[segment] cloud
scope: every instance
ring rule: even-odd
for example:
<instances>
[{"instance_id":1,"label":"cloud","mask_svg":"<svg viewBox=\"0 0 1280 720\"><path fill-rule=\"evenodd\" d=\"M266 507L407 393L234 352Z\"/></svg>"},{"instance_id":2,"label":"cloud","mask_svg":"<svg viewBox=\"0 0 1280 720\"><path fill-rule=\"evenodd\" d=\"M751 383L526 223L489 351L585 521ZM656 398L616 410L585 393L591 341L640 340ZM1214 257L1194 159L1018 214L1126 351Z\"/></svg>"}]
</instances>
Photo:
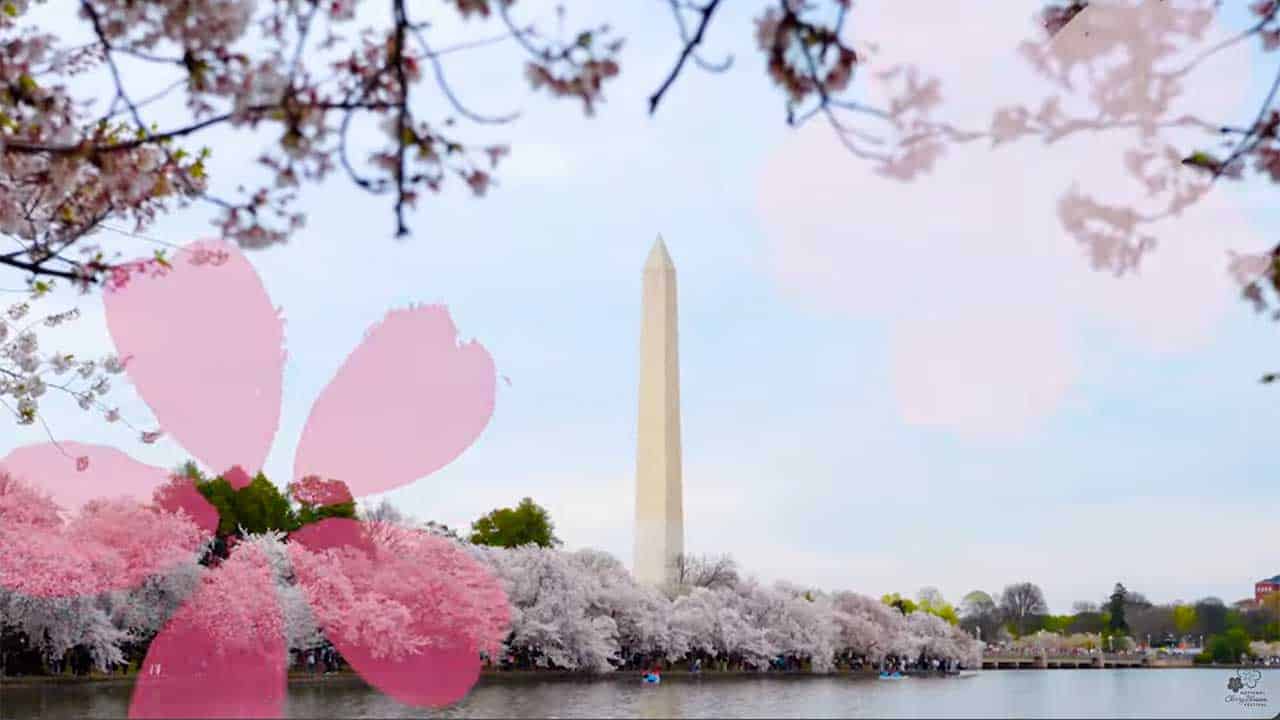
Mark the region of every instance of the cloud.
<instances>
[{"instance_id":1,"label":"cloud","mask_svg":"<svg viewBox=\"0 0 1280 720\"><path fill-rule=\"evenodd\" d=\"M984 437L1016 435L1053 411L1077 378L1079 372L1071 339L1057 319L1020 312L1019 308L1002 305L983 309L973 308L921 318L912 318L896 323L891 341L892 382L901 416L909 424L953 428L962 433Z\"/></svg>"},{"instance_id":2,"label":"cloud","mask_svg":"<svg viewBox=\"0 0 1280 720\"><path fill-rule=\"evenodd\" d=\"M966 435L1015 436L1054 414L1084 375L1078 351L1086 333L1100 330L1116 339L1116 347L1179 353L1206 343L1238 297L1226 272L1226 249L1257 249L1265 243L1251 227L1236 195L1215 191L1203 195L1204 177L1178 164L1183 152L1209 141L1201 129L1156 128L1190 114L1219 119L1244 99L1251 70L1243 47L1215 54L1169 85L1171 95L1150 92L1140 73L1154 69L1168 73L1224 35L1227 29L1212 25L1197 39L1177 38L1177 56L1147 58L1153 38L1136 30L1200 17L1147 1L1096 4L1038 53L1069 86L1055 84L1034 68L1018 45L1033 35L1023 8L995 10L991 23L972 23L964 33L950 29L948 13L973 13L933 2L896 3L858 25L881 43L860 76L872 105L889 108L892 88L876 73L899 62L913 62L924 75L938 75L943 101L933 118L985 133L998 109L1021 104L1034 116L1055 107L1060 119L1045 115L999 144L986 139L948 145L935 169L907 183L887 178L842 148L830 127L815 121L778 147L761 177L758 207L775 278L784 290L860 321L878 318L890 323L891 377L901 416L909 424L945 427ZM1060 134L1032 131L1037 125L1069 128L1102 117L1107 129ZM1105 270L1131 258L1144 242L1155 244L1123 278ZM1106 52L1094 46L1105 32L1117 42Z\"/></svg>"},{"instance_id":3,"label":"cloud","mask_svg":"<svg viewBox=\"0 0 1280 720\"><path fill-rule=\"evenodd\" d=\"M787 580L806 582L827 590L848 589L874 596L892 592L914 595L921 586L938 586L949 601L957 603L970 590L981 589L996 596L1006 585L1027 580L1040 586L1053 613L1067 612L1076 600L1100 601L1117 581L1157 602L1192 601L1211 594L1229 602L1252 595L1252 581L1266 572L1267 550L1280 541L1280 530L1268 521L1266 505L1230 498L1207 506L1201 499L1158 501L1162 516L1172 519L1167 530L1153 529L1149 521L1154 498L1139 498L1117 502L1055 506L1052 518L1045 517L1043 505L1008 504L1000 522L982 522L961 514L938 518L927 535L860 524L855 536L860 542L849 548L814 547L807 539L778 543L746 536L735 547L748 572L766 581ZM1252 541L1231 550L1203 541L1203 537L1228 537L1239 527L1264 528ZM1186 521L1195 525L1196 532L1183 532ZM884 543L892 543L893 552L880 551ZM940 541L948 535L960 541Z\"/></svg>"}]
</instances>

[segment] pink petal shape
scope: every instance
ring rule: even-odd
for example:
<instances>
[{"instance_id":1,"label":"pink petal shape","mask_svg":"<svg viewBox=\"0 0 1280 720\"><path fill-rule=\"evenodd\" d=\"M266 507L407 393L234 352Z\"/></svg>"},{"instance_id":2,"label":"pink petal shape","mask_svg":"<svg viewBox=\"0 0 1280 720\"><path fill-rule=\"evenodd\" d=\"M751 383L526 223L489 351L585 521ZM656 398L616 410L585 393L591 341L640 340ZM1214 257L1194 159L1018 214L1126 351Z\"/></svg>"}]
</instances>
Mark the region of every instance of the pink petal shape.
<instances>
[{"instance_id":1,"label":"pink petal shape","mask_svg":"<svg viewBox=\"0 0 1280 720\"><path fill-rule=\"evenodd\" d=\"M232 488L238 490L247 486L252 482L252 478L240 465L235 465L222 475L223 479L227 481Z\"/></svg>"},{"instance_id":2,"label":"pink petal shape","mask_svg":"<svg viewBox=\"0 0 1280 720\"><path fill-rule=\"evenodd\" d=\"M373 327L318 398L305 425L296 455L293 477L318 476L343 480L356 497L381 492L408 484L447 465L473 443L492 416L495 392L495 364L486 349L475 341L459 344L454 324L444 306L426 306L391 312Z\"/></svg>"},{"instance_id":3,"label":"pink petal shape","mask_svg":"<svg viewBox=\"0 0 1280 720\"><path fill-rule=\"evenodd\" d=\"M289 541L298 547L313 552L351 548L368 555L376 553L377 549L368 530L361 521L345 518L326 518L317 522L306 525L289 535Z\"/></svg>"},{"instance_id":4,"label":"pink petal shape","mask_svg":"<svg viewBox=\"0 0 1280 720\"><path fill-rule=\"evenodd\" d=\"M362 524L352 520L334 518L309 525L291 536L290 556L298 582L326 636L365 681L400 702L416 706L441 707L461 700L479 678L481 650L493 653L506 635L510 609L499 581L487 569L449 541L422 532L376 523Z\"/></svg>"},{"instance_id":5,"label":"pink petal shape","mask_svg":"<svg viewBox=\"0 0 1280 720\"><path fill-rule=\"evenodd\" d=\"M218 241L190 243L175 259L171 270L159 276L138 275L124 287L104 294L108 326L120 356L126 360L126 371L164 429L207 467L221 469L240 462L255 470L262 467L278 426L282 388L283 326L254 268L235 247Z\"/></svg>"},{"instance_id":6,"label":"pink petal shape","mask_svg":"<svg viewBox=\"0 0 1280 720\"><path fill-rule=\"evenodd\" d=\"M463 699L480 678L481 662L478 651L456 639L441 638L442 643L458 643L452 646L427 648L417 654L397 659L375 657L367 646L335 641L334 645L345 659L367 683L401 703L412 706L438 708L453 704Z\"/></svg>"},{"instance_id":7,"label":"pink petal shape","mask_svg":"<svg viewBox=\"0 0 1280 720\"><path fill-rule=\"evenodd\" d=\"M129 713L131 718L281 717L285 706L287 662L283 618L276 595L273 575L265 554L254 545L241 545L228 559L207 574L199 588L151 643L135 685Z\"/></svg>"},{"instance_id":8,"label":"pink petal shape","mask_svg":"<svg viewBox=\"0 0 1280 720\"><path fill-rule=\"evenodd\" d=\"M345 483L337 480L325 480L317 476L309 476L289 484L288 491L291 498L302 504L317 507L353 502L354 499Z\"/></svg>"},{"instance_id":9,"label":"pink petal shape","mask_svg":"<svg viewBox=\"0 0 1280 720\"><path fill-rule=\"evenodd\" d=\"M60 446L47 443L19 447L0 460L0 472L5 472L45 493L64 510L75 512L91 499L127 497L142 502L150 500L153 492L170 480L170 471L137 461L115 448L71 442L61 442ZM88 458L88 466L82 471L77 469L77 458Z\"/></svg>"},{"instance_id":10,"label":"pink petal shape","mask_svg":"<svg viewBox=\"0 0 1280 720\"><path fill-rule=\"evenodd\" d=\"M184 512L194 521L197 526L210 535L216 534L219 521L218 511L196 488L195 481L190 478L175 476L153 493L152 503L157 507L168 512Z\"/></svg>"}]
</instances>

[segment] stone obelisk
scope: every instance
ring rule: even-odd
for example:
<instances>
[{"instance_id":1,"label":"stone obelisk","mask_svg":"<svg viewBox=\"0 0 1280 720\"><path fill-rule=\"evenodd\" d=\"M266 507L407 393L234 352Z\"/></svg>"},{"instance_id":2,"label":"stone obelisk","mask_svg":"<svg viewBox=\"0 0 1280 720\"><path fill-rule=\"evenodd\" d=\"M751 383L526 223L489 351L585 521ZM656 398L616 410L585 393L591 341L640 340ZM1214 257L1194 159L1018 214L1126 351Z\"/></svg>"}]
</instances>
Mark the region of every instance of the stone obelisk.
<instances>
[{"instance_id":1,"label":"stone obelisk","mask_svg":"<svg viewBox=\"0 0 1280 720\"><path fill-rule=\"evenodd\" d=\"M683 518L676 275L674 266L660 235L648 255L643 272L636 490L636 512L634 574L638 581L652 585L662 585L671 579L674 561L683 551Z\"/></svg>"}]
</instances>

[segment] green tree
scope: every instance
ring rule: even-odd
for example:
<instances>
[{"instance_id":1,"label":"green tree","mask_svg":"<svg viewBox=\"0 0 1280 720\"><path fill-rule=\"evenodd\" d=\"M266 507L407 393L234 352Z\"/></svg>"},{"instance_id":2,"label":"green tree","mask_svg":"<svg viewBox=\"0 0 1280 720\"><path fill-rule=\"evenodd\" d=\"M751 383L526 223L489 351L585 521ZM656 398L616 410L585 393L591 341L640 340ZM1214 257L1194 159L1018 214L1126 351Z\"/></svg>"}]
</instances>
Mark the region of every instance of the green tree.
<instances>
[{"instance_id":1,"label":"green tree","mask_svg":"<svg viewBox=\"0 0 1280 720\"><path fill-rule=\"evenodd\" d=\"M1194 632L1207 636L1219 634L1228 628L1228 611L1221 599L1214 597L1208 597L1197 601L1194 607L1197 621Z\"/></svg>"},{"instance_id":2,"label":"green tree","mask_svg":"<svg viewBox=\"0 0 1280 720\"><path fill-rule=\"evenodd\" d=\"M1190 633L1197 623L1196 607L1189 605L1177 605L1173 611L1173 618L1175 627L1177 632L1184 635Z\"/></svg>"},{"instance_id":3,"label":"green tree","mask_svg":"<svg viewBox=\"0 0 1280 720\"><path fill-rule=\"evenodd\" d=\"M989 641L995 640L1002 624L1000 614L996 603L989 593L979 590L974 590L964 596L960 609L961 621L961 626L967 633L979 635L983 639Z\"/></svg>"},{"instance_id":4,"label":"green tree","mask_svg":"<svg viewBox=\"0 0 1280 720\"><path fill-rule=\"evenodd\" d=\"M959 617L954 607L944 599L938 588L927 587L920 590L917 595L918 609L946 620L950 624L955 625L959 624Z\"/></svg>"},{"instance_id":5,"label":"green tree","mask_svg":"<svg viewBox=\"0 0 1280 720\"><path fill-rule=\"evenodd\" d=\"M918 607L916 603L910 599L901 597L897 592L890 594L883 595L880 601L884 604L898 609L904 616L916 611Z\"/></svg>"},{"instance_id":6,"label":"green tree","mask_svg":"<svg viewBox=\"0 0 1280 720\"><path fill-rule=\"evenodd\" d=\"M953 626L959 624L959 617L957 612L953 606L948 603L939 608L930 608L928 612L943 619Z\"/></svg>"},{"instance_id":7,"label":"green tree","mask_svg":"<svg viewBox=\"0 0 1280 720\"><path fill-rule=\"evenodd\" d=\"M291 532L300 527L296 513L288 500L272 482L271 483L260 471L249 484L236 493L236 507L239 524L246 532L256 534L273 530Z\"/></svg>"},{"instance_id":8,"label":"green tree","mask_svg":"<svg viewBox=\"0 0 1280 720\"><path fill-rule=\"evenodd\" d=\"M196 463L192 460L188 460L176 468L173 472L179 477L189 478L197 482L203 482L208 479L200 470Z\"/></svg>"},{"instance_id":9,"label":"green tree","mask_svg":"<svg viewBox=\"0 0 1280 720\"><path fill-rule=\"evenodd\" d=\"M1213 637L1209 643L1208 651L1213 661L1223 663L1234 663L1239 662L1242 655L1247 655L1249 651L1249 637L1242 628L1236 627Z\"/></svg>"},{"instance_id":10,"label":"green tree","mask_svg":"<svg viewBox=\"0 0 1280 720\"><path fill-rule=\"evenodd\" d=\"M325 504L295 492L297 483L291 484L287 496L260 471L247 485L236 490L223 475L208 479L193 462L189 461L176 470L177 475L194 479L196 488L215 508L219 515L218 537L240 536L241 531L254 534L269 531L294 532L303 526L327 518L356 518L356 505L345 485L337 481L328 481L333 497L341 497L345 500Z\"/></svg>"},{"instance_id":11,"label":"green tree","mask_svg":"<svg viewBox=\"0 0 1280 720\"><path fill-rule=\"evenodd\" d=\"M483 516L473 523L469 540L474 544L509 548L532 544L542 547L556 547L562 543L554 534L554 526L547 511L526 496L515 508L499 508Z\"/></svg>"},{"instance_id":12,"label":"green tree","mask_svg":"<svg viewBox=\"0 0 1280 720\"><path fill-rule=\"evenodd\" d=\"M357 515L354 501L336 504L316 506L301 504L297 511L298 526L304 526L328 518L342 518L355 519Z\"/></svg>"},{"instance_id":13,"label":"green tree","mask_svg":"<svg viewBox=\"0 0 1280 720\"><path fill-rule=\"evenodd\" d=\"M1107 623L1107 615L1093 610L1083 610L1071 616L1071 620L1066 629L1067 634L1085 633L1096 634L1105 630Z\"/></svg>"},{"instance_id":14,"label":"green tree","mask_svg":"<svg viewBox=\"0 0 1280 720\"><path fill-rule=\"evenodd\" d=\"M1129 628L1125 615L1125 610L1127 591L1122 583L1117 582L1109 598L1108 607L1109 614L1108 629L1111 634L1123 635L1128 633Z\"/></svg>"},{"instance_id":15,"label":"green tree","mask_svg":"<svg viewBox=\"0 0 1280 720\"><path fill-rule=\"evenodd\" d=\"M1045 615L1040 618L1041 629L1053 633L1070 634L1070 628L1077 617L1073 615Z\"/></svg>"},{"instance_id":16,"label":"green tree","mask_svg":"<svg viewBox=\"0 0 1280 720\"><path fill-rule=\"evenodd\" d=\"M235 534L238 528L236 508L236 490L224 479L220 477L211 480L197 481L196 488L201 494L218 511L219 521L217 532L218 536L227 536Z\"/></svg>"},{"instance_id":17,"label":"green tree","mask_svg":"<svg viewBox=\"0 0 1280 720\"><path fill-rule=\"evenodd\" d=\"M299 527L298 518L289 501L260 471L248 485L237 490L222 476L196 482L196 489L215 507L219 515L218 535L223 537L239 535L241 530L250 533L260 533L272 530L291 532Z\"/></svg>"}]
</instances>

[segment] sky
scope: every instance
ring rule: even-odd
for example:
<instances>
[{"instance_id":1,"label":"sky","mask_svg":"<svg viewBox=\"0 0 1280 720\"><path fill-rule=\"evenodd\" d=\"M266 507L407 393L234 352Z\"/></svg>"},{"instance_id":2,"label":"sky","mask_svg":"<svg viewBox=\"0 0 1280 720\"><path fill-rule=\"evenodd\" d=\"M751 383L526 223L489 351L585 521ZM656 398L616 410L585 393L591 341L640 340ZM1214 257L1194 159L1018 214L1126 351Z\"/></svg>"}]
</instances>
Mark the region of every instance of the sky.
<instances>
[{"instance_id":1,"label":"sky","mask_svg":"<svg viewBox=\"0 0 1280 720\"><path fill-rule=\"evenodd\" d=\"M753 3L729 3L705 39L709 59L732 53L734 66L719 76L688 68L651 118L645 104L680 49L664 3L635 1L600 10L570 3L570 18L607 21L627 36L622 73L595 116L528 91L515 48L500 45L452 57L445 67L463 99L481 112L523 111L511 126L466 127L468 138L513 146L489 196L476 199L457 187L422 202L409 218L413 237L396 241L390 203L335 179L303 195L309 225L287 245L247 255L287 321L282 421L264 471L283 485L311 404L369 327L394 308L421 302L447 304L462 337L484 344L501 374L494 416L478 440L448 467L384 496L409 514L464 528L481 514L529 495L548 509L567 548L596 547L631 563L641 267L661 232L678 269L686 548L693 553L729 553L757 577L878 595L935 586L950 600L1028 579L1041 586L1053 611L1066 612L1075 600L1100 601L1117 580L1157 601L1249 597L1254 581L1280 572L1280 463L1274 458L1280 403L1256 378L1280 365L1280 333L1243 303L1226 272L1227 250L1258 251L1275 244L1280 188L1255 184L1220 186L1181 216L1151 226L1159 242L1135 276L1092 270L1086 250L1062 229L1058 202L1071 187L1145 207L1123 165L1137 132L1084 133L1050 145L1033 139L949 147L933 172L909 183L888 179L843 149L827 125L787 128L782 101L752 43ZM985 130L994 108L1059 92L1069 106L1090 91L1051 89L1015 51L1019 40L1034 36L1023 3L994 4L989 14L972 15L924 1L859 5L852 17L858 38L878 43L858 81L868 103L885 102L885 84L873 72L907 57L943 80L939 117ZM1249 48L1216 56L1185 78L1181 110L1244 125L1279 61ZM188 457L172 439L145 447L120 427L48 402L45 417L57 437L116 446L146 462L169 467ZM251 178L245 135L211 134L215 184ZM212 234L208 211L196 208L162 218L145 235L178 245ZM99 302L77 298L85 314L64 345L100 352L110 344ZM0 433L0 452L47 439L38 427ZM125 382L113 394L128 417L145 419L149 411ZM441 21L439 38L484 37L494 29ZM1241 12L1215 20L1211 34L1244 27ZM146 252L148 243L103 236Z\"/></svg>"}]
</instances>

